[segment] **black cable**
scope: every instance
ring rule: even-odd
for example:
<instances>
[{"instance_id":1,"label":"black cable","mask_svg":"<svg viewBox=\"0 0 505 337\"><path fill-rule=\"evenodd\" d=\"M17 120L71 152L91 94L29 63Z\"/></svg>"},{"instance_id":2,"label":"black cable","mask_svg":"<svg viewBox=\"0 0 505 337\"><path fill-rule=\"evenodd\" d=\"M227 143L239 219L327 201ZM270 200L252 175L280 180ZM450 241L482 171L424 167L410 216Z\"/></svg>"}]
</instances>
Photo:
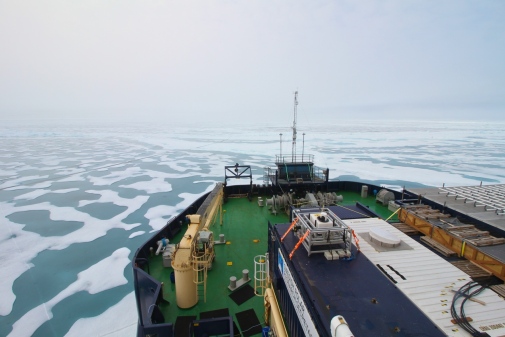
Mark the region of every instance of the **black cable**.
<instances>
[{"instance_id":1,"label":"black cable","mask_svg":"<svg viewBox=\"0 0 505 337\"><path fill-rule=\"evenodd\" d=\"M464 305L469 297L470 296L469 291L473 288L479 285L474 282L469 282L461 287L455 295L453 301L451 308L451 313L456 320L457 324L459 325L466 331L473 335L479 333L468 321L464 312ZM461 298L464 298L459 307L459 313L457 312L455 307L456 301Z\"/></svg>"},{"instance_id":2,"label":"black cable","mask_svg":"<svg viewBox=\"0 0 505 337\"><path fill-rule=\"evenodd\" d=\"M263 326L261 325L265 324L265 322L261 323L260 323L252 326L245 330L242 330L242 333L244 333L258 326Z\"/></svg>"},{"instance_id":3,"label":"black cable","mask_svg":"<svg viewBox=\"0 0 505 337\"><path fill-rule=\"evenodd\" d=\"M457 291L455 292L451 306L451 315L457 324L463 329L469 333L473 336L477 337L484 336L489 336L487 333L479 331L472 326L468 320L465 313L464 308L466 301L479 294L487 287L473 281L470 281L464 285ZM456 308L456 303L460 298L464 298L459 306L459 314Z\"/></svg>"}]
</instances>

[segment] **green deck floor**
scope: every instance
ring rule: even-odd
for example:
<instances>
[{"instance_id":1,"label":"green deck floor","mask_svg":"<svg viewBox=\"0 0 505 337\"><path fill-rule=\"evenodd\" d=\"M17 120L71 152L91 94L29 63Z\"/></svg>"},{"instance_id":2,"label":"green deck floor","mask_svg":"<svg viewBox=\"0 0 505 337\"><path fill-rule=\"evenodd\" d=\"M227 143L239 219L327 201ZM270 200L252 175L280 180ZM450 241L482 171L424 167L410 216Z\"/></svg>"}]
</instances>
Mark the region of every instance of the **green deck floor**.
<instances>
[{"instance_id":1,"label":"green deck floor","mask_svg":"<svg viewBox=\"0 0 505 337\"><path fill-rule=\"evenodd\" d=\"M254 288L254 256L266 254L267 248L268 219L274 223L284 223L289 221L288 216L283 214L273 215L264 207L258 207L257 198L250 202L245 198L235 199L231 198L223 206L224 213L222 226L219 222L219 217L211 229L214 233L215 240L219 240L219 235L224 233L226 241L230 244L220 245L215 245L215 258L212 269L208 271L206 301L204 302L202 294L197 305L189 309L181 309L177 307L175 296L175 285L170 280L170 274L174 269L163 267L161 255L153 257L150 264L151 274L156 278L164 283L164 298L169 301L170 305L162 305L161 308L166 320L174 323L178 315L191 315L199 317L199 312L228 308L236 323L235 313L253 308L257 315L260 322L264 322L263 298L256 296L239 306L228 297L231 292L228 288L230 276L236 276L238 281L242 276L243 269L248 269L251 280L249 284ZM182 231L171 243L177 243L183 235ZM231 262L231 267L227 264Z\"/></svg>"},{"instance_id":2,"label":"green deck floor","mask_svg":"<svg viewBox=\"0 0 505 337\"><path fill-rule=\"evenodd\" d=\"M228 288L230 276L236 276L238 281L242 276L242 269L248 269L251 280L249 284L254 288L254 255L264 255L267 250L268 221L275 223L289 223L288 215L282 214L272 215L267 208L258 206L257 197L251 203L245 198L231 198L223 206L224 213L222 226L219 222L219 216L210 229L214 232L214 239L219 241L219 235L224 233L226 241L230 244L220 245L215 245L216 256L212 269L208 271L206 301L204 302L202 293L197 304L189 309L181 309L176 306L175 291L176 285L170 281L170 275L173 269L164 267L161 255L152 257L150 263L150 271L153 276L164 283L163 297L171 304L162 304L161 308L166 321L175 323L177 316L195 316L199 318L199 312L228 308L231 315L238 324L235 316L238 312L253 308L260 322L264 323L263 297L256 296L239 306L228 297L231 292ZM368 206L384 218L388 217L391 213L386 207L375 203L375 197L362 199L358 193L345 192L340 194L345 198L343 204L354 204L358 201ZM185 232L184 228L170 243L178 243ZM232 265L228 265L230 261Z\"/></svg>"},{"instance_id":3,"label":"green deck floor","mask_svg":"<svg viewBox=\"0 0 505 337\"><path fill-rule=\"evenodd\" d=\"M369 207L369 209L373 211L381 217L381 218L386 219L393 213L389 210L387 206L383 206L381 203L377 203L373 195L366 198L361 198L360 193L350 192L337 192L337 195L343 195L343 201L342 205L350 205L348 204L354 205L357 201ZM398 220L397 216L395 215L388 221L393 222Z\"/></svg>"}]
</instances>

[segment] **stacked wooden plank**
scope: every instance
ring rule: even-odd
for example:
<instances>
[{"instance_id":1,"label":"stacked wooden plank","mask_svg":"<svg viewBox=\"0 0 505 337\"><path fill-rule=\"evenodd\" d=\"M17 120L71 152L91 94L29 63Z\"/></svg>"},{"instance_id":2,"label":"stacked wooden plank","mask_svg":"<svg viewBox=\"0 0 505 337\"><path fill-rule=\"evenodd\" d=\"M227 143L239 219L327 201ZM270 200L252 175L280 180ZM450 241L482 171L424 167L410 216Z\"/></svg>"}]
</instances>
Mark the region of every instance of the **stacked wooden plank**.
<instances>
[{"instance_id":1,"label":"stacked wooden plank","mask_svg":"<svg viewBox=\"0 0 505 337\"><path fill-rule=\"evenodd\" d=\"M468 260L460 260L462 261L458 261L452 262L452 264L461 270L469 275L472 279L477 280L482 280L491 277L492 273L489 272Z\"/></svg>"},{"instance_id":2,"label":"stacked wooden plank","mask_svg":"<svg viewBox=\"0 0 505 337\"><path fill-rule=\"evenodd\" d=\"M490 288L502 297L505 298L505 284L500 284L498 285L494 285L490 286Z\"/></svg>"},{"instance_id":3,"label":"stacked wooden plank","mask_svg":"<svg viewBox=\"0 0 505 337\"><path fill-rule=\"evenodd\" d=\"M472 225L465 225L461 226L446 227L446 230L452 234L478 247L481 246L485 246L501 244L505 243L505 238L497 238L491 235L486 231L482 231L476 228Z\"/></svg>"},{"instance_id":4,"label":"stacked wooden plank","mask_svg":"<svg viewBox=\"0 0 505 337\"><path fill-rule=\"evenodd\" d=\"M391 225L407 235L411 236L412 235L418 235L419 233L419 231L412 227L404 223L400 223L392 223Z\"/></svg>"},{"instance_id":5,"label":"stacked wooden plank","mask_svg":"<svg viewBox=\"0 0 505 337\"><path fill-rule=\"evenodd\" d=\"M448 257L456 255L456 253L435 240L427 236L423 236L422 235L421 240L442 254Z\"/></svg>"},{"instance_id":6,"label":"stacked wooden plank","mask_svg":"<svg viewBox=\"0 0 505 337\"><path fill-rule=\"evenodd\" d=\"M426 219L420 216L423 212L428 206L422 205L415 207L409 205L401 208L398 214L398 219L414 228L426 236L421 239L441 253L447 256L457 254L477 264L482 268L490 272L495 276L505 281L505 262L501 256L494 254L505 246L505 239L491 236L488 232L479 230L472 225L459 222L457 218L443 219ZM481 246L497 245L492 250L496 252L491 254L489 250ZM436 246L434 242L439 243ZM430 214L435 213L424 212ZM450 252L445 249L446 247Z\"/></svg>"},{"instance_id":7,"label":"stacked wooden plank","mask_svg":"<svg viewBox=\"0 0 505 337\"><path fill-rule=\"evenodd\" d=\"M442 213L438 210L434 209L428 207L426 208L420 208L413 212L416 214L416 215L427 220L434 219L438 219L449 218L452 216L449 214Z\"/></svg>"}]
</instances>

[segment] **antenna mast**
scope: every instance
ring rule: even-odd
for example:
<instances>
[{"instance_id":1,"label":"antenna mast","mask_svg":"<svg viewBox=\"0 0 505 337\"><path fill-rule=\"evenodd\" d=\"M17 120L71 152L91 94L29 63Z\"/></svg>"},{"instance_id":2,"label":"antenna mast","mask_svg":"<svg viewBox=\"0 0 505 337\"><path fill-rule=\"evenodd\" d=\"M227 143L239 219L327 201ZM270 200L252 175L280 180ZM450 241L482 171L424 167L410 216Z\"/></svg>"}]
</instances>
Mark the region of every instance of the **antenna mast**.
<instances>
[{"instance_id":1,"label":"antenna mast","mask_svg":"<svg viewBox=\"0 0 505 337\"><path fill-rule=\"evenodd\" d=\"M297 99L298 91L295 91L294 102L294 116L293 125L292 129L293 129L292 149L292 162L295 162L296 154L296 137L297 133L296 129L297 109L298 102Z\"/></svg>"}]
</instances>

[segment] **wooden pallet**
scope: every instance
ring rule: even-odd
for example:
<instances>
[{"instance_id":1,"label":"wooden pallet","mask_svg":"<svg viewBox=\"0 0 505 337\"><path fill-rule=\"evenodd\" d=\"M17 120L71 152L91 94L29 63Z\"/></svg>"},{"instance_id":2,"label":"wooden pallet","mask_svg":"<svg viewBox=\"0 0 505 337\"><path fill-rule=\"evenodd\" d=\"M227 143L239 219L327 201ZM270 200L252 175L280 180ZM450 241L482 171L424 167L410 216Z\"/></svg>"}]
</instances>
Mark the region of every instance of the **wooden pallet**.
<instances>
[{"instance_id":1,"label":"wooden pallet","mask_svg":"<svg viewBox=\"0 0 505 337\"><path fill-rule=\"evenodd\" d=\"M454 232L468 230L474 230L476 229L474 225L454 225L447 223L449 226L453 226L445 228L449 231Z\"/></svg>"},{"instance_id":2,"label":"wooden pallet","mask_svg":"<svg viewBox=\"0 0 505 337\"><path fill-rule=\"evenodd\" d=\"M399 211L398 218L403 222L415 228L427 237L431 238L440 243L440 245L430 244L429 240L425 237L423 239L425 245L429 245L442 254L448 255L461 254L467 259L472 261L502 280L505 281L505 262L484 250L481 246L495 244L496 249L500 250L501 246L505 247L504 243L500 244L503 238L498 238L490 236L476 237L468 237L462 238L455 233L465 228L471 229L473 225L463 224L452 224L451 221L446 221L439 219L436 223L432 221L424 219L415 214L411 209L402 207ZM450 248L450 252L443 248L442 247ZM417 210L417 208L412 209Z\"/></svg>"},{"instance_id":3,"label":"wooden pallet","mask_svg":"<svg viewBox=\"0 0 505 337\"><path fill-rule=\"evenodd\" d=\"M483 246L496 245L505 243L505 238L497 238L490 235L488 231L482 231L476 228L472 225L462 225L464 226L459 226L449 227L445 229L453 235L458 237L478 247Z\"/></svg>"},{"instance_id":4,"label":"wooden pallet","mask_svg":"<svg viewBox=\"0 0 505 337\"><path fill-rule=\"evenodd\" d=\"M391 225L396 228L402 232L407 235L418 235L419 233L419 231L412 227L404 223L392 223Z\"/></svg>"},{"instance_id":5,"label":"wooden pallet","mask_svg":"<svg viewBox=\"0 0 505 337\"><path fill-rule=\"evenodd\" d=\"M490 288L503 298L505 298L505 284L501 284L499 285L494 285L490 286Z\"/></svg>"},{"instance_id":6,"label":"wooden pallet","mask_svg":"<svg viewBox=\"0 0 505 337\"><path fill-rule=\"evenodd\" d=\"M452 262L453 265L467 274L474 280L483 280L489 278L493 274L489 272L468 260L460 260L462 261L458 261Z\"/></svg>"},{"instance_id":7,"label":"wooden pallet","mask_svg":"<svg viewBox=\"0 0 505 337\"><path fill-rule=\"evenodd\" d=\"M437 210L429 208L422 208L415 211L414 212L416 215L420 217L428 220L431 219L436 219L449 218L452 216L449 214L442 213L438 210Z\"/></svg>"},{"instance_id":8,"label":"wooden pallet","mask_svg":"<svg viewBox=\"0 0 505 337\"><path fill-rule=\"evenodd\" d=\"M416 204L412 205L407 205L403 206L404 208L412 211L422 209L431 209L431 207L427 205L421 204Z\"/></svg>"},{"instance_id":9,"label":"wooden pallet","mask_svg":"<svg viewBox=\"0 0 505 337\"><path fill-rule=\"evenodd\" d=\"M456 255L456 253L450 249L442 245L442 244L427 236L422 236L421 239L424 242L442 254L448 257Z\"/></svg>"},{"instance_id":10,"label":"wooden pallet","mask_svg":"<svg viewBox=\"0 0 505 337\"><path fill-rule=\"evenodd\" d=\"M479 247L484 246L497 245L505 243L505 239L504 238L500 238L490 237L488 238L481 238L469 240L466 241L468 241L474 245Z\"/></svg>"}]
</instances>

